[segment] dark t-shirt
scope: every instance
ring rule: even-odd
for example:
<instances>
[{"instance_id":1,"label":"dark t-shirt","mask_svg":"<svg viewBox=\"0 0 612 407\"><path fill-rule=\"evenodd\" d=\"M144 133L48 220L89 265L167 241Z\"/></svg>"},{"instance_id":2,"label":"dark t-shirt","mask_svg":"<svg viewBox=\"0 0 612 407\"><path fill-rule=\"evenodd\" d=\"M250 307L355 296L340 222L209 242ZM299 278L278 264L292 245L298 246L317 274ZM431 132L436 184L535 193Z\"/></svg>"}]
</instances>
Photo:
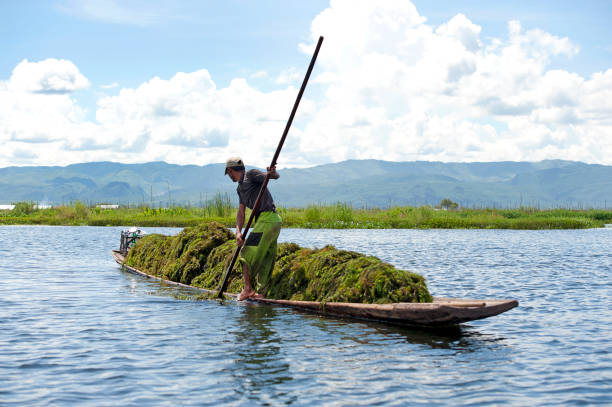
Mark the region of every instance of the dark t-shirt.
<instances>
[{"instance_id":1,"label":"dark t-shirt","mask_svg":"<svg viewBox=\"0 0 612 407\"><path fill-rule=\"evenodd\" d=\"M243 204L252 210L267 173L255 169L251 169L243 174L243 178L239 182L237 189L240 204ZM276 211L273 199L267 187L266 188L259 207L259 212L270 211Z\"/></svg>"}]
</instances>

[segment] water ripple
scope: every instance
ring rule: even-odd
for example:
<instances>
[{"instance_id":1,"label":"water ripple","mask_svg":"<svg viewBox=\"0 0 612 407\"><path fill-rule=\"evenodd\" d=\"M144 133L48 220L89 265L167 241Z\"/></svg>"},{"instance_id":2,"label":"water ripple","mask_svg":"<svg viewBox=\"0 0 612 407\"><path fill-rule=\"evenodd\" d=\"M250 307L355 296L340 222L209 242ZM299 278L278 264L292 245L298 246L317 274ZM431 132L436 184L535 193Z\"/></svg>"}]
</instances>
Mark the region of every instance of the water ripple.
<instances>
[{"instance_id":1,"label":"water ripple","mask_svg":"<svg viewBox=\"0 0 612 407\"><path fill-rule=\"evenodd\" d=\"M517 298L521 307L496 317L441 332L315 316L284 308L228 302L177 300L177 294L189 292L118 271L108 251L117 245L120 228L69 227L1 227L0 250L12 255L0 257L0 405L220 405L428 405L575 405L612 403L611 314L612 290L610 245L612 229L575 231L417 230L377 231L283 230L280 239L315 248L331 243L340 248L369 253L395 265L424 275L434 296ZM179 229L150 229L150 232L177 233Z\"/></svg>"}]
</instances>

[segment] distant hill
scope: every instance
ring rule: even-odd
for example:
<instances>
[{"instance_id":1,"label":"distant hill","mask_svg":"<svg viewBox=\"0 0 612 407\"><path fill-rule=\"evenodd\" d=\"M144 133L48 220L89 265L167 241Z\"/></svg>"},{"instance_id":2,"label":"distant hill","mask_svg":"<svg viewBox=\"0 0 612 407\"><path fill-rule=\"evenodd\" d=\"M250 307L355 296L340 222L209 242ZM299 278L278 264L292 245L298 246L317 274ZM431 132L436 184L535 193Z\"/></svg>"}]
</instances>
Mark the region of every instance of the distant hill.
<instances>
[{"instance_id":1,"label":"distant hill","mask_svg":"<svg viewBox=\"0 0 612 407\"><path fill-rule=\"evenodd\" d=\"M595 165L569 161L551 160L536 162L449 163L435 162L391 162L375 160L351 160L307 168L293 168L280 170L281 178L268 184L279 206L303 207L313 203L330 204L338 202L348 203L356 207L385 207L397 205L436 205L446 197L466 207L516 207L520 206L549 207L612 207L612 166ZM158 162L139 164L125 164L110 162L95 162L58 167L9 167L0 169L0 204L27 201L56 204L73 202L78 200L90 203L151 204L165 206L176 204L198 205L220 192L227 193L234 200L236 185L223 175L224 164L196 165L177 165Z\"/></svg>"}]
</instances>

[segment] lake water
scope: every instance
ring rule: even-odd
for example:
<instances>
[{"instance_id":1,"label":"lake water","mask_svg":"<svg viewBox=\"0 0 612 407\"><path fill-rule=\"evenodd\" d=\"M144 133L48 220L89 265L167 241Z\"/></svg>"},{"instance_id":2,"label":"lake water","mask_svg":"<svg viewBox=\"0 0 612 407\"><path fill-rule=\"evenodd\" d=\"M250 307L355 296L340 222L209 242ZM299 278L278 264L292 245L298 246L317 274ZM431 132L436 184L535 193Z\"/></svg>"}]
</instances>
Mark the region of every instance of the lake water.
<instances>
[{"instance_id":1,"label":"lake water","mask_svg":"<svg viewBox=\"0 0 612 407\"><path fill-rule=\"evenodd\" d=\"M433 295L473 298L518 298L519 307L498 316L466 324L459 329L440 332L321 317L288 309L245 303L183 300L186 290L169 287L120 271L109 252L118 246L121 228L12 226L0 228L0 406L77 405L81 406L150 405L315 405L345 406L366 405L579 405L612 404L612 228L574 231L424 230L283 230L279 239L317 248L327 244L375 255L399 267L423 274ZM150 228L148 232L177 233L178 229Z\"/></svg>"}]
</instances>

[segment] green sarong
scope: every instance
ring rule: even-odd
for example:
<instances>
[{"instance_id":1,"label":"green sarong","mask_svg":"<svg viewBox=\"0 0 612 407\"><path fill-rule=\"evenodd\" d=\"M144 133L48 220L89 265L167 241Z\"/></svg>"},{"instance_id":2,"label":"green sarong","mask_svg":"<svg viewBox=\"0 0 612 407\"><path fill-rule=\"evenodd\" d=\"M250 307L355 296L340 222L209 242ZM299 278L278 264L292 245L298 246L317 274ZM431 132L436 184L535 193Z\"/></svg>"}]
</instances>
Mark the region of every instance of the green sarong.
<instances>
[{"instance_id":1,"label":"green sarong","mask_svg":"<svg viewBox=\"0 0 612 407\"><path fill-rule=\"evenodd\" d=\"M264 295L269 288L268 286L276 258L277 245L277 241L281 228L282 221L280 217L277 213L271 211L267 211L260 214L241 251L240 257L240 261L247 264L249 275L253 288L259 293Z\"/></svg>"}]
</instances>

